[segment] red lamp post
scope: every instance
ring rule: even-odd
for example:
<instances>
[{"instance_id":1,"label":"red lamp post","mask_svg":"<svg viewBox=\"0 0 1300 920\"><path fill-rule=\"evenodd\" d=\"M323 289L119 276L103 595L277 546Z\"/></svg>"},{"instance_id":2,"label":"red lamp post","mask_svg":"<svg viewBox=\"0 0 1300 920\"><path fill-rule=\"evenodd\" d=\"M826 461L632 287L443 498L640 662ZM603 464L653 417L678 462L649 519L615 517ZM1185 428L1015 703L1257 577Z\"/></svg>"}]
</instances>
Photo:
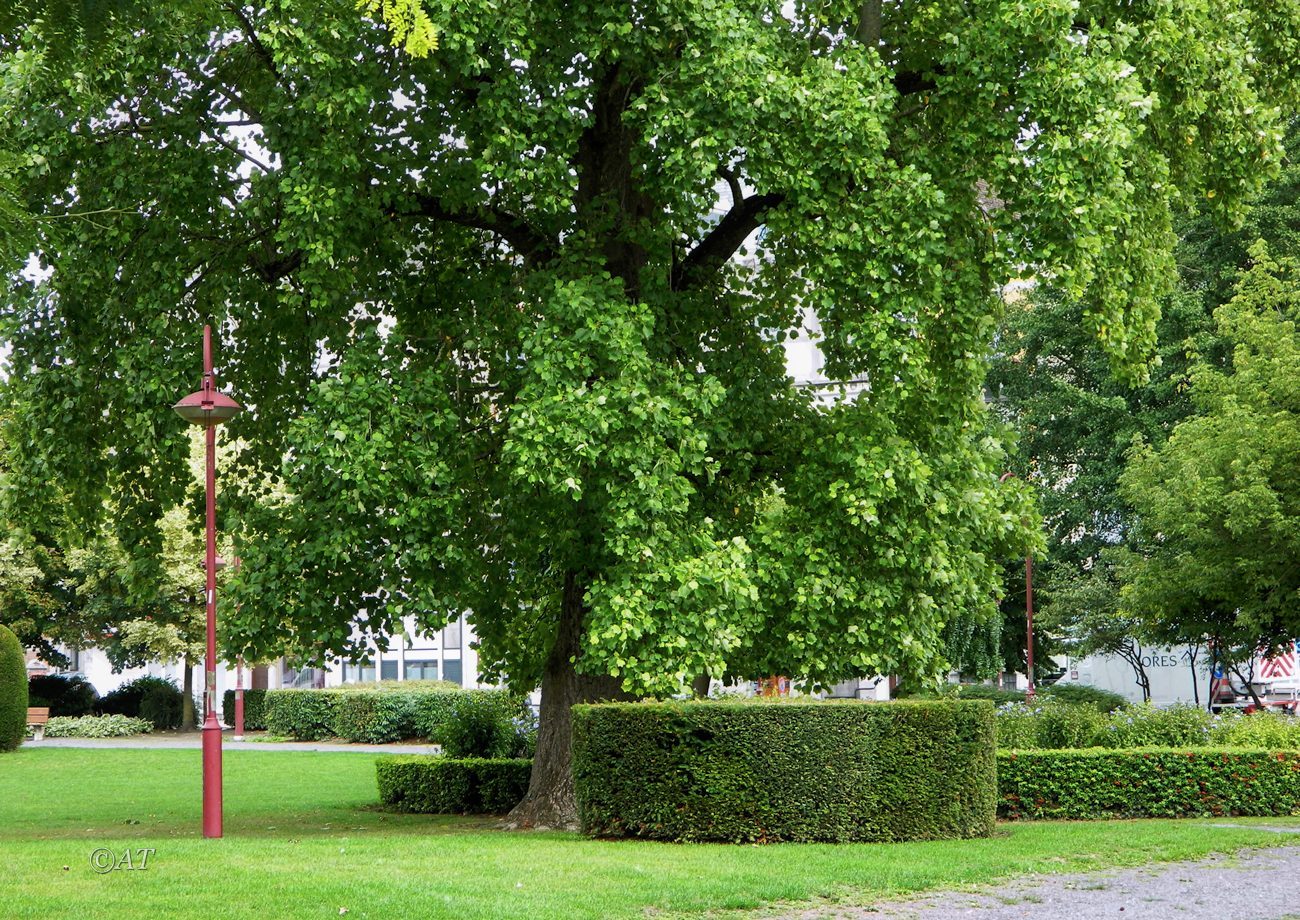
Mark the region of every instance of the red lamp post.
<instances>
[{"instance_id":1,"label":"red lamp post","mask_svg":"<svg viewBox=\"0 0 1300 920\"><path fill-rule=\"evenodd\" d=\"M1026 700L1033 700L1035 693L1033 647L1033 607L1032 554L1027 554L1025 558L1026 586L1027 665L1027 679ZM1006 472L1000 478L999 482L1004 482L1009 478L1017 478L1013 472Z\"/></svg>"},{"instance_id":2,"label":"red lamp post","mask_svg":"<svg viewBox=\"0 0 1300 920\"><path fill-rule=\"evenodd\" d=\"M205 326L203 348L204 368L202 389L181 399L173 408L185 420L205 428L206 448L206 609L207 643L205 663L203 744L203 837L222 838L221 730L215 712L216 674L216 593L215 434L216 426L234 417L241 409L238 403L215 389L212 359L210 326Z\"/></svg>"}]
</instances>

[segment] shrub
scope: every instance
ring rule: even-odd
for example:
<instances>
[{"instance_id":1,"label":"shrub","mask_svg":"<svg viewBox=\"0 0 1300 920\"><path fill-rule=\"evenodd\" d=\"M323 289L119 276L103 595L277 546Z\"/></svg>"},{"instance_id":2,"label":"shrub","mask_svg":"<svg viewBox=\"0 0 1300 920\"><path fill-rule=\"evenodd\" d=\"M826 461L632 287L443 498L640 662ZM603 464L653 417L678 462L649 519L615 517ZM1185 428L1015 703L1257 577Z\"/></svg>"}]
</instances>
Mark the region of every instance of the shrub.
<instances>
[{"instance_id":1,"label":"shrub","mask_svg":"<svg viewBox=\"0 0 1300 920\"><path fill-rule=\"evenodd\" d=\"M531 761L526 759L456 759L439 756L388 756L376 758L376 772L381 802L400 811L424 813L477 814L504 814L513 808L527 792L531 770Z\"/></svg>"},{"instance_id":2,"label":"shrub","mask_svg":"<svg viewBox=\"0 0 1300 920\"><path fill-rule=\"evenodd\" d=\"M1226 712L1212 718L1208 743L1218 746L1233 747L1252 747L1276 750L1300 750L1300 717L1274 712L1259 712L1246 715Z\"/></svg>"},{"instance_id":3,"label":"shrub","mask_svg":"<svg viewBox=\"0 0 1300 920\"><path fill-rule=\"evenodd\" d=\"M117 714L132 717L140 717L145 695L151 691L155 694L150 708L164 717L164 723L155 727L161 728L174 727L166 723L166 717L171 707L163 702L165 698L173 698L177 701L175 710L179 711L182 694L173 680L151 676L143 676L127 682L102 697L96 708L99 713L105 715ZM179 724L179 716L174 723ZM199 707L200 716L203 711Z\"/></svg>"},{"instance_id":4,"label":"shrub","mask_svg":"<svg viewBox=\"0 0 1300 920\"><path fill-rule=\"evenodd\" d=\"M154 726L149 720L118 715L99 716L68 717L50 718L46 726L45 736L52 738L68 737L89 738L107 738L128 736L150 732Z\"/></svg>"},{"instance_id":5,"label":"shrub","mask_svg":"<svg viewBox=\"0 0 1300 920\"><path fill-rule=\"evenodd\" d=\"M457 694L445 720L438 731L438 739L446 755L453 758L517 758L531 755L530 745L535 748L535 731L530 711L520 698L505 695Z\"/></svg>"},{"instance_id":6,"label":"shrub","mask_svg":"<svg viewBox=\"0 0 1300 920\"><path fill-rule=\"evenodd\" d=\"M999 815L1008 818L1054 818L1077 819L1157 817L1271 816L1300 814L1300 751L1274 752L1251 749L1197 749L1148 748L1127 750L1014 751L998 752Z\"/></svg>"},{"instance_id":7,"label":"shrub","mask_svg":"<svg viewBox=\"0 0 1300 920\"><path fill-rule=\"evenodd\" d=\"M51 717L91 715L98 700L98 693L90 682L80 675L65 675L49 674L32 676L28 681L29 699L28 705L32 707L49 707Z\"/></svg>"},{"instance_id":8,"label":"shrub","mask_svg":"<svg viewBox=\"0 0 1300 920\"><path fill-rule=\"evenodd\" d=\"M573 771L579 814L586 833L602 836L635 836L675 840L770 841L880 841L988 836L993 831L997 791L995 774L993 708L988 701L876 702L698 702L580 705L574 707Z\"/></svg>"},{"instance_id":9,"label":"shrub","mask_svg":"<svg viewBox=\"0 0 1300 920\"><path fill-rule=\"evenodd\" d=\"M25 656L22 645L12 631L0 624L0 752L13 750L20 746L25 737L28 702L28 683Z\"/></svg>"},{"instance_id":10,"label":"shrub","mask_svg":"<svg viewBox=\"0 0 1300 920\"><path fill-rule=\"evenodd\" d=\"M1097 743L1098 734L1106 724L1106 716L1093 706L1060 702L1050 699L1036 700L1031 703L1014 703L999 707L996 716L997 744L1000 749L1054 749L1088 747Z\"/></svg>"},{"instance_id":11,"label":"shrub","mask_svg":"<svg viewBox=\"0 0 1300 920\"><path fill-rule=\"evenodd\" d=\"M1132 748L1148 746L1179 747L1201 746L1209 743L1212 718L1208 712L1195 706L1178 704L1163 709L1147 704L1124 707L1112 713L1104 726L1098 733L1094 743L1099 746L1111 748Z\"/></svg>"},{"instance_id":12,"label":"shrub","mask_svg":"<svg viewBox=\"0 0 1300 920\"><path fill-rule=\"evenodd\" d=\"M1120 694L1079 683L1062 683L1058 682L1043 689L1039 695L1061 702L1091 705L1100 711L1109 713L1128 705L1128 701Z\"/></svg>"},{"instance_id":13,"label":"shrub","mask_svg":"<svg viewBox=\"0 0 1300 920\"><path fill-rule=\"evenodd\" d=\"M184 693L169 682L150 683L142 695L139 707L139 718L149 721L154 728L162 730L179 728L183 717L183 705ZM195 710L201 717L202 711L201 706Z\"/></svg>"},{"instance_id":14,"label":"shrub","mask_svg":"<svg viewBox=\"0 0 1300 920\"><path fill-rule=\"evenodd\" d=\"M264 706L267 689L244 689L244 727L246 731L260 731L266 729ZM223 695L223 720L232 728L235 724L235 690L226 690Z\"/></svg>"},{"instance_id":15,"label":"shrub","mask_svg":"<svg viewBox=\"0 0 1300 920\"><path fill-rule=\"evenodd\" d=\"M333 702L339 695L331 691L319 690L278 690L267 692L264 703L266 728L271 734L291 737L300 740L316 741L333 735L332 720Z\"/></svg>"}]
</instances>

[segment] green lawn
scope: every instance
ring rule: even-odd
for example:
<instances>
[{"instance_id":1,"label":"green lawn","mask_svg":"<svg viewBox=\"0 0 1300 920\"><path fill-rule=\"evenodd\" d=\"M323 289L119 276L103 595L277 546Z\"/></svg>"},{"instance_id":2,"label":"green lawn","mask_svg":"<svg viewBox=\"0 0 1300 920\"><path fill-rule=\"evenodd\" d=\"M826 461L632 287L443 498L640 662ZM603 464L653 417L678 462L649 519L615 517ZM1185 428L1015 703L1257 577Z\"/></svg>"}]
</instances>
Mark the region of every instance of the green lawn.
<instances>
[{"instance_id":1,"label":"green lawn","mask_svg":"<svg viewBox=\"0 0 1300 920\"><path fill-rule=\"evenodd\" d=\"M587 840L575 835L500 832L481 821L387 814L377 810L372 755L226 750L226 838L208 842L199 836L200 761L198 751L27 749L0 758L0 914L7 918L151 918L158 917L281 918L354 918L641 918L649 907L673 915L833 896L863 903L902 892L985 881L1020 872L1088 868L1189 857L1246 846L1281 842L1276 834L1249 828L1213 828L1208 821L1008 824L991 840L882 845L693 846ZM117 853L153 846L146 870L94 873L90 853L101 846Z\"/></svg>"}]
</instances>

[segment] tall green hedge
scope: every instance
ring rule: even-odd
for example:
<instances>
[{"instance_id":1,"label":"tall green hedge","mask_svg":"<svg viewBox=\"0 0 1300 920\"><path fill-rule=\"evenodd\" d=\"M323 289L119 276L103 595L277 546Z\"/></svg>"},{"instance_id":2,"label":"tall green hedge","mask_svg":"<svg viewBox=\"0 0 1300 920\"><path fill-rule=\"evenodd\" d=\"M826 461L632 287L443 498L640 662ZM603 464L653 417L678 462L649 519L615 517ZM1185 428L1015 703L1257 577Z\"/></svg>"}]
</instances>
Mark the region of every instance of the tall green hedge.
<instances>
[{"instance_id":1,"label":"tall green hedge","mask_svg":"<svg viewBox=\"0 0 1300 920\"><path fill-rule=\"evenodd\" d=\"M453 685L448 689L433 687L410 690L338 688L266 691L264 706L266 729L273 734L309 741L335 736L357 743L388 743L414 738L425 738L435 743L443 743L445 730L459 706L492 712L503 728L509 728L513 719L527 711L524 699L503 690L458 689Z\"/></svg>"},{"instance_id":2,"label":"tall green hedge","mask_svg":"<svg viewBox=\"0 0 1300 920\"><path fill-rule=\"evenodd\" d=\"M0 752L13 750L20 746L25 737L28 702L28 679L23 647L13 632L0 624Z\"/></svg>"},{"instance_id":3,"label":"tall green hedge","mask_svg":"<svg viewBox=\"0 0 1300 920\"><path fill-rule=\"evenodd\" d=\"M505 814L521 801L528 788L532 761L527 759L457 759L438 756L413 756L380 757L376 759L376 772L381 802L397 810L421 813L478 814Z\"/></svg>"},{"instance_id":4,"label":"tall green hedge","mask_svg":"<svg viewBox=\"0 0 1300 920\"><path fill-rule=\"evenodd\" d=\"M698 702L581 705L574 707L573 771L580 818L585 832L597 836L629 836L688 841L884 841L988 836L993 831L997 794L992 703L985 701L930 701L897 703L702 701Z\"/></svg>"},{"instance_id":5,"label":"tall green hedge","mask_svg":"<svg viewBox=\"0 0 1300 920\"><path fill-rule=\"evenodd\" d=\"M268 689L244 689L244 727L246 731L260 731L266 729L265 714L265 699ZM235 726L236 708L236 690L227 689L223 695L223 721L232 728Z\"/></svg>"},{"instance_id":6,"label":"tall green hedge","mask_svg":"<svg viewBox=\"0 0 1300 920\"><path fill-rule=\"evenodd\" d=\"M1007 751L998 753L999 814L1007 819L1032 818L1094 819L1109 818L1300 815L1300 751L1268 751L1257 749L1211 749L1142 748L1114 749Z\"/></svg>"}]
</instances>

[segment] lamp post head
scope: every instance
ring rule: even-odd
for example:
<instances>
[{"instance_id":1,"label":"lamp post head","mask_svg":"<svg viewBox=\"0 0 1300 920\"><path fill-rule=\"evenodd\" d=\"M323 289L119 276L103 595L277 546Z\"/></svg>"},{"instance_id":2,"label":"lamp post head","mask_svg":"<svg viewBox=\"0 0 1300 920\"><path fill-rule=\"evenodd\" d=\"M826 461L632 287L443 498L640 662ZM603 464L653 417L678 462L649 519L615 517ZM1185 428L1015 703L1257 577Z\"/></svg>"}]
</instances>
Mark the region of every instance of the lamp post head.
<instances>
[{"instance_id":1,"label":"lamp post head","mask_svg":"<svg viewBox=\"0 0 1300 920\"><path fill-rule=\"evenodd\" d=\"M187 395L173 406L174 411L188 422L204 427L211 427L228 421L240 412L242 408L236 401L222 393L208 388Z\"/></svg>"}]
</instances>

